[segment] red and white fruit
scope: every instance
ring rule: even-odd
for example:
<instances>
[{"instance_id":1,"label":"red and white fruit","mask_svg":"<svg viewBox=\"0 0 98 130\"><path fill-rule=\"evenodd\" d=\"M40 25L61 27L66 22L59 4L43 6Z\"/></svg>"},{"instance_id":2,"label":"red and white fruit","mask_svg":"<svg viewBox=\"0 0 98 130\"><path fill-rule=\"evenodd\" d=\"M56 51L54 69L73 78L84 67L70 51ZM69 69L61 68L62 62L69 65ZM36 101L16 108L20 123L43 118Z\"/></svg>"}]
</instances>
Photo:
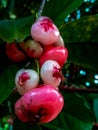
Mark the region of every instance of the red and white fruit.
<instances>
[{"instance_id":1,"label":"red and white fruit","mask_svg":"<svg viewBox=\"0 0 98 130\"><path fill-rule=\"evenodd\" d=\"M31 30L31 36L34 40L39 42L45 45L53 44L53 43L57 42L58 39L60 35L60 33L58 29L54 23L53 23L51 19L45 16L40 16L42 17L38 17L40 18L32 25Z\"/></svg>"},{"instance_id":2,"label":"red and white fruit","mask_svg":"<svg viewBox=\"0 0 98 130\"><path fill-rule=\"evenodd\" d=\"M27 40L29 41L24 42L21 44L21 48L26 52L29 57L34 58L39 58L43 53L43 49L40 43L36 42L32 40Z\"/></svg>"},{"instance_id":3,"label":"red and white fruit","mask_svg":"<svg viewBox=\"0 0 98 130\"><path fill-rule=\"evenodd\" d=\"M34 124L35 123L44 123L49 122L56 118L58 116L62 109L64 105L64 100L62 95L55 89L51 86L50 85L46 85L46 86L38 88L36 88L32 90L31 90L26 93L19 99L18 100L15 104L15 113L19 119L23 122L29 122Z\"/></svg>"},{"instance_id":4,"label":"red and white fruit","mask_svg":"<svg viewBox=\"0 0 98 130\"><path fill-rule=\"evenodd\" d=\"M6 47L6 53L9 59L15 62L20 62L25 60L27 56L20 50L18 49L17 44L18 43L12 43L8 44L7 42Z\"/></svg>"},{"instance_id":5,"label":"red and white fruit","mask_svg":"<svg viewBox=\"0 0 98 130\"><path fill-rule=\"evenodd\" d=\"M43 54L49 50L54 48L56 46L53 44L49 45L43 45L43 46L44 53Z\"/></svg>"},{"instance_id":6,"label":"red and white fruit","mask_svg":"<svg viewBox=\"0 0 98 130\"><path fill-rule=\"evenodd\" d=\"M64 46L64 41L61 35L56 43L54 43L54 46L63 46L64 48L65 44Z\"/></svg>"},{"instance_id":7,"label":"red and white fruit","mask_svg":"<svg viewBox=\"0 0 98 130\"><path fill-rule=\"evenodd\" d=\"M61 80L62 76L61 69L60 65L55 61L51 60L46 60L48 61L45 61L41 68L40 72L41 78L45 84L47 84L57 87L60 85Z\"/></svg>"},{"instance_id":8,"label":"red and white fruit","mask_svg":"<svg viewBox=\"0 0 98 130\"><path fill-rule=\"evenodd\" d=\"M40 66L47 60L54 60L58 62L61 67L64 65L67 59L68 55L68 51L65 47L61 46L57 46L59 47L55 47L48 49L47 50L41 57L39 63L40 61Z\"/></svg>"},{"instance_id":9,"label":"red and white fruit","mask_svg":"<svg viewBox=\"0 0 98 130\"><path fill-rule=\"evenodd\" d=\"M36 88L39 82L39 77L38 73L34 70L30 69L20 69L16 74L15 78L15 82L18 92L22 95L28 91L35 88L35 86Z\"/></svg>"},{"instance_id":10,"label":"red and white fruit","mask_svg":"<svg viewBox=\"0 0 98 130\"><path fill-rule=\"evenodd\" d=\"M50 45L45 45L43 46L44 52L45 52L56 47L61 47L59 46L64 47L64 41L62 37L60 36L57 42L54 43Z\"/></svg>"}]
</instances>

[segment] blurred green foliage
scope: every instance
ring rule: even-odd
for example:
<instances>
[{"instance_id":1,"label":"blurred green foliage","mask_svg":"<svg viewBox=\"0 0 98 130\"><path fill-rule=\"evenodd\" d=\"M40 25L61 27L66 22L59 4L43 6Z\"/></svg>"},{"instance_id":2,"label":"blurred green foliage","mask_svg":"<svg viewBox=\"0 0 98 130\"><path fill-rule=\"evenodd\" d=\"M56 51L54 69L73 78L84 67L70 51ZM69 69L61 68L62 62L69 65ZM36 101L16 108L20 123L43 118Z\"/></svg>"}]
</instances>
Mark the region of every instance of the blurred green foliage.
<instances>
[{"instance_id":1,"label":"blurred green foliage","mask_svg":"<svg viewBox=\"0 0 98 130\"><path fill-rule=\"evenodd\" d=\"M17 64L10 61L6 55L5 50L5 46L6 42L11 42L15 40L19 42L23 40L30 35L29 29L36 18L42 0L0 0L0 56L0 60L3 62L0 62L0 104L1 102L0 109L0 130L15 130L19 129L26 130L34 129L41 130L55 130L53 129L60 130L91 130L93 126L93 123L98 121L98 114L97 110L98 106L98 95L88 94L66 93L61 91L64 96L65 101L65 105L63 110L59 116L55 120L50 123L39 125L32 126L32 125L25 124L21 122L16 118L14 114L14 110L13 106L19 95L13 92L14 84L14 76L18 69L26 64L27 61L22 63ZM69 55L68 60L63 69L63 73L67 80L65 84L70 86L74 84L78 87L83 88L89 87L85 84L88 80L90 83L90 88L97 88L98 84L94 84L94 75L98 73L98 47L97 43L98 41L97 37L98 31L98 0L92 1L94 0L88 0L84 2L81 0L61 0L63 1L57 0L51 0L47 2L43 11L43 15L47 15L53 20L60 30L65 42L65 46L69 49ZM14 124L8 121L12 116L15 117ZM83 69L87 74L83 75L79 72ZM94 130L97 128L94 126ZM6 78L6 83L5 81Z\"/></svg>"}]
</instances>

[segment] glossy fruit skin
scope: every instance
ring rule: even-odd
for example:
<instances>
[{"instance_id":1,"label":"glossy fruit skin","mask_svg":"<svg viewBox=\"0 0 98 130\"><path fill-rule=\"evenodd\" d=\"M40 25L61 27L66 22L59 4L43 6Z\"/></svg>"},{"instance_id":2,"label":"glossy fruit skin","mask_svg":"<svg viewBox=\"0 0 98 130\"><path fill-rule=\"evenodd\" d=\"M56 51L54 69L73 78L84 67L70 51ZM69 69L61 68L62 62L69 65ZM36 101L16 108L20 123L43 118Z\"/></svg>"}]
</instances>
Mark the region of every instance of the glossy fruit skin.
<instances>
[{"instance_id":1,"label":"glossy fruit skin","mask_svg":"<svg viewBox=\"0 0 98 130\"><path fill-rule=\"evenodd\" d=\"M15 104L15 113L19 119L23 122L38 123L44 123L49 122L56 118L58 116L62 109L64 105L64 100L62 95L55 89L52 86L48 85L44 85L44 87L36 88L30 91L29 91L26 93L19 99L18 100Z\"/></svg>"},{"instance_id":2,"label":"glossy fruit skin","mask_svg":"<svg viewBox=\"0 0 98 130\"><path fill-rule=\"evenodd\" d=\"M41 67L43 63L47 60L54 60L58 62L61 67L63 67L63 66L65 63L68 57L68 51L65 47L61 46L57 46L59 47L54 47L46 51L41 57L39 62Z\"/></svg>"},{"instance_id":3,"label":"glossy fruit skin","mask_svg":"<svg viewBox=\"0 0 98 130\"><path fill-rule=\"evenodd\" d=\"M36 42L35 41L30 39L31 40L27 40L27 41L22 43L21 46L22 49L26 52L29 57L34 58L40 58L40 57L43 53L43 49L40 43Z\"/></svg>"},{"instance_id":4,"label":"glossy fruit skin","mask_svg":"<svg viewBox=\"0 0 98 130\"><path fill-rule=\"evenodd\" d=\"M54 43L54 46L63 46L64 47L65 46L64 41L61 35L59 36L61 37L59 37L57 42Z\"/></svg>"},{"instance_id":5,"label":"glossy fruit skin","mask_svg":"<svg viewBox=\"0 0 98 130\"><path fill-rule=\"evenodd\" d=\"M38 17L40 18L32 25L31 30L31 36L34 40L39 42L45 45L49 45L57 41L60 35L59 31L55 24L53 23L51 19L45 16L40 16L42 17Z\"/></svg>"},{"instance_id":6,"label":"glossy fruit skin","mask_svg":"<svg viewBox=\"0 0 98 130\"><path fill-rule=\"evenodd\" d=\"M22 51L17 48L17 44L16 43L12 43L8 44L7 42L6 47L6 53L9 59L15 62L19 62L24 61L27 57Z\"/></svg>"},{"instance_id":7,"label":"glossy fruit skin","mask_svg":"<svg viewBox=\"0 0 98 130\"><path fill-rule=\"evenodd\" d=\"M58 87L60 85L61 79L61 67L60 66L56 61L52 60L48 60L46 61L45 61L41 67L40 74L41 78L45 84L51 85L55 87Z\"/></svg>"},{"instance_id":8,"label":"glossy fruit skin","mask_svg":"<svg viewBox=\"0 0 98 130\"><path fill-rule=\"evenodd\" d=\"M44 45L43 48L44 51L43 54L47 51L52 49L55 48L55 45L53 44L49 45ZM40 56L40 58L41 58L41 57Z\"/></svg>"},{"instance_id":9,"label":"glossy fruit skin","mask_svg":"<svg viewBox=\"0 0 98 130\"><path fill-rule=\"evenodd\" d=\"M22 95L28 91L32 89L36 88L39 82L39 76L35 70L29 69L20 69L16 74L15 78L15 82L16 86L18 92Z\"/></svg>"},{"instance_id":10,"label":"glossy fruit skin","mask_svg":"<svg viewBox=\"0 0 98 130\"><path fill-rule=\"evenodd\" d=\"M60 46L64 47L64 41L62 37L63 36L60 36L57 41L57 42L54 43L50 45L45 45L43 46L44 52L54 48L56 47L60 47Z\"/></svg>"}]
</instances>

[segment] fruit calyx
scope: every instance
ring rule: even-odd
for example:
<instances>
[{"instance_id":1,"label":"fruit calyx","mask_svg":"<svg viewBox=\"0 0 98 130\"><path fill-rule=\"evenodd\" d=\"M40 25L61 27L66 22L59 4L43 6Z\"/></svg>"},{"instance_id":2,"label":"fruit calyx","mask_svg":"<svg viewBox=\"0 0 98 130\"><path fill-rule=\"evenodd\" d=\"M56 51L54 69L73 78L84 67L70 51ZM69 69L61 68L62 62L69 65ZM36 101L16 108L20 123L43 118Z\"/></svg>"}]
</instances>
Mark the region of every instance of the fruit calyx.
<instances>
[{"instance_id":1,"label":"fruit calyx","mask_svg":"<svg viewBox=\"0 0 98 130\"><path fill-rule=\"evenodd\" d=\"M62 73L62 72L61 68L54 67L53 77L57 78L61 78L61 81L63 81L63 83L65 79Z\"/></svg>"},{"instance_id":2,"label":"fruit calyx","mask_svg":"<svg viewBox=\"0 0 98 130\"><path fill-rule=\"evenodd\" d=\"M30 76L26 73L28 72L26 72L22 73L19 77L19 79L18 84L21 86L23 86L25 82L29 79L30 79Z\"/></svg>"},{"instance_id":3,"label":"fruit calyx","mask_svg":"<svg viewBox=\"0 0 98 130\"><path fill-rule=\"evenodd\" d=\"M52 21L48 18L46 18L42 20L40 24L41 25L44 27L45 32L47 32L50 28L54 29Z\"/></svg>"},{"instance_id":4,"label":"fruit calyx","mask_svg":"<svg viewBox=\"0 0 98 130\"><path fill-rule=\"evenodd\" d=\"M53 77L57 78L61 78L62 76L61 69L54 66L54 68Z\"/></svg>"}]
</instances>

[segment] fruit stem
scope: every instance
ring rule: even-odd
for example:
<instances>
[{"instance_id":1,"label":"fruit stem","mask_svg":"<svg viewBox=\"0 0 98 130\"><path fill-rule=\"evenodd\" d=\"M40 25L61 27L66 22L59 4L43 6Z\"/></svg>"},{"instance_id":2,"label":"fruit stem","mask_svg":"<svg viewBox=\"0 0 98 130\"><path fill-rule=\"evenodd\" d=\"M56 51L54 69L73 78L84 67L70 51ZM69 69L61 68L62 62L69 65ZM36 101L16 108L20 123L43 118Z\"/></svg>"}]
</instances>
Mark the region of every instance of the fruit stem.
<instances>
[{"instance_id":1,"label":"fruit stem","mask_svg":"<svg viewBox=\"0 0 98 130\"><path fill-rule=\"evenodd\" d=\"M11 102L9 101L7 102L9 111L11 115L13 115L12 112L11 106Z\"/></svg>"},{"instance_id":2,"label":"fruit stem","mask_svg":"<svg viewBox=\"0 0 98 130\"><path fill-rule=\"evenodd\" d=\"M97 94L98 93L98 89L88 88L78 88L71 86L70 87L61 85L60 84L59 89L64 91L65 92L69 92L70 93L74 92L81 93L96 93Z\"/></svg>"},{"instance_id":3,"label":"fruit stem","mask_svg":"<svg viewBox=\"0 0 98 130\"><path fill-rule=\"evenodd\" d=\"M36 67L38 75L39 75L40 71L39 69L40 69L38 60L35 60L36 64Z\"/></svg>"},{"instance_id":4,"label":"fruit stem","mask_svg":"<svg viewBox=\"0 0 98 130\"><path fill-rule=\"evenodd\" d=\"M38 11L38 13L37 17L38 19L41 15L43 11L45 4L47 0L42 0L40 7Z\"/></svg>"},{"instance_id":5,"label":"fruit stem","mask_svg":"<svg viewBox=\"0 0 98 130\"><path fill-rule=\"evenodd\" d=\"M62 82L65 82L65 78L62 73L61 69L54 67L53 77L57 78L61 78Z\"/></svg>"},{"instance_id":6,"label":"fruit stem","mask_svg":"<svg viewBox=\"0 0 98 130\"><path fill-rule=\"evenodd\" d=\"M24 69L27 69L30 65L31 64L30 61L28 61L25 66Z\"/></svg>"}]
</instances>

